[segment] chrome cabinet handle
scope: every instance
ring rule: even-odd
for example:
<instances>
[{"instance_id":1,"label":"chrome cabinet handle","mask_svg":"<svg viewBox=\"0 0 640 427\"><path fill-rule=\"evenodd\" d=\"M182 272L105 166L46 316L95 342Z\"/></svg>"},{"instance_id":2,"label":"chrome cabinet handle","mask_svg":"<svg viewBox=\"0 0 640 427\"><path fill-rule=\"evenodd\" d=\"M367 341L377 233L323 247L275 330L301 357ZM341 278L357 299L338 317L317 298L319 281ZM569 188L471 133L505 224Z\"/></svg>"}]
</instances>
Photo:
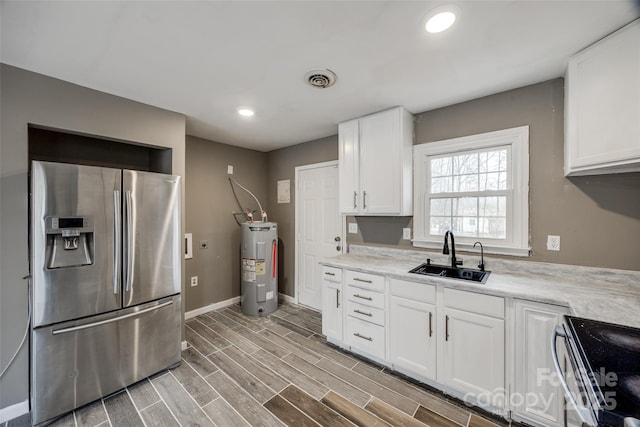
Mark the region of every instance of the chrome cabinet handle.
<instances>
[{"instance_id":1,"label":"chrome cabinet handle","mask_svg":"<svg viewBox=\"0 0 640 427\"><path fill-rule=\"evenodd\" d=\"M448 341L449 335L449 317L447 314L445 317L445 341Z\"/></svg>"},{"instance_id":2,"label":"chrome cabinet handle","mask_svg":"<svg viewBox=\"0 0 640 427\"><path fill-rule=\"evenodd\" d=\"M358 192L354 191L353 196L353 208L356 209L357 209L357 193Z\"/></svg>"},{"instance_id":3,"label":"chrome cabinet handle","mask_svg":"<svg viewBox=\"0 0 640 427\"><path fill-rule=\"evenodd\" d=\"M429 312L429 337L432 337L432 331L433 333L432 326L432 312Z\"/></svg>"},{"instance_id":4,"label":"chrome cabinet handle","mask_svg":"<svg viewBox=\"0 0 640 427\"><path fill-rule=\"evenodd\" d=\"M113 294L119 294L119 276L121 251L121 224L120 222L121 214L120 190L114 190L113 199L114 197L114 249L113 253L114 257L113 284Z\"/></svg>"},{"instance_id":5,"label":"chrome cabinet handle","mask_svg":"<svg viewBox=\"0 0 640 427\"><path fill-rule=\"evenodd\" d=\"M357 277L352 280L356 281L372 284L372 281L371 280L361 279Z\"/></svg>"},{"instance_id":6,"label":"chrome cabinet handle","mask_svg":"<svg viewBox=\"0 0 640 427\"><path fill-rule=\"evenodd\" d=\"M336 289L336 308L339 308L340 306L339 302L339 298L340 290L338 289Z\"/></svg>"},{"instance_id":7,"label":"chrome cabinet handle","mask_svg":"<svg viewBox=\"0 0 640 427\"><path fill-rule=\"evenodd\" d=\"M373 339L372 337L368 337L360 334L358 333L354 333L353 335L359 338L361 338L369 341L373 341Z\"/></svg>"},{"instance_id":8,"label":"chrome cabinet handle","mask_svg":"<svg viewBox=\"0 0 640 427\"><path fill-rule=\"evenodd\" d=\"M363 191L363 209L367 209L367 195L366 191Z\"/></svg>"},{"instance_id":9,"label":"chrome cabinet handle","mask_svg":"<svg viewBox=\"0 0 640 427\"><path fill-rule=\"evenodd\" d=\"M358 294L357 294L352 295L356 298L364 299L365 300L372 301L372 298L370 297L362 296Z\"/></svg>"},{"instance_id":10,"label":"chrome cabinet handle","mask_svg":"<svg viewBox=\"0 0 640 427\"><path fill-rule=\"evenodd\" d=\"M371 313L361 311L357 309L352 310L356 313L364 315L371 317L374 315Z\"/></svg>"},{"instance_id":11,"label":"chrome cabinet handle","mask_svg":"<svg viewBox=\"0 0 640 427\"><path fill-rule=\"evenodd\" d=\"M335 276L335 273L330 272L326 272L323 274L331 276Z\"/></svg>"},{"instance_id":12,"label":"chrome cabinet handle","mask_svg":"<svg viewBox=\"0 0 640 427\"><path fill-rule=\"evenodd\" d=\"M569 388L564 375L560 366L559 358L557 348L557 337L563 337L567 341L566 331L562 325L556 325L551 334L551 350L554 366L560 380L562 387L564 390L565 394L575 409L581 421L580 425L585 426L589 426L591 425L583 415L581 410L581 406L579 406Z\"/></svg>"}]
</instances>

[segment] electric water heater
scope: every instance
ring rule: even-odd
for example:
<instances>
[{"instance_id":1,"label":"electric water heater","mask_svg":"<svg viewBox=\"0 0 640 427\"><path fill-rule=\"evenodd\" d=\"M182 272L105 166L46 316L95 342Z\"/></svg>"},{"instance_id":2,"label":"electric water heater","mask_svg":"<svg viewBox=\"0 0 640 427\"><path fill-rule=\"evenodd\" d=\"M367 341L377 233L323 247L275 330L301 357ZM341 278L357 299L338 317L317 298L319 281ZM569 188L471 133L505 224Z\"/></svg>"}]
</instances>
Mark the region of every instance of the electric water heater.
<instances>
[{"instance_id":1,"label":"electric water heater","mask_svg":"<svg viewBox=\"0 0 640 427\"><path fill-rule=\"evenodd\" d=\"M271 313L277 309L278 303L277 270L277 224L272 222L246 222L241 224L242 233L241 256L241 305L243 313L252 316L263 316Z\"/></svg>"}]
</instances>

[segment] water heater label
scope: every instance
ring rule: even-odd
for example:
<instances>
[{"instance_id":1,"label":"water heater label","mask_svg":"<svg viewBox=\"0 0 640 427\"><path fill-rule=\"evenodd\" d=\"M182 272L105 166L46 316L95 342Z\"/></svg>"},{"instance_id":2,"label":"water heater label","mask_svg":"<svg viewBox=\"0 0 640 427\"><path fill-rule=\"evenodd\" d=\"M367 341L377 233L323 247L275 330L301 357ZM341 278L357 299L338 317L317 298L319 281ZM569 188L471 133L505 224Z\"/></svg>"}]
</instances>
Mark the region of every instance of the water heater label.
<instances>
[{"instance_id":1,"label":"water heater label","mask_svg":"<svg viewBox=\"0 0 640 427\"><path fill-rule=\"evenodd\" d=\"M274 291L269 291L267 292L266 293L266 299L268 300L272 300L274 297Z\"/></svg>"},{"instance_id":2,"label":"water heater label","mask_svg":"<svg viewBox=\"0 0 640 427\"><path fill-rule=\"evenodd\" d=\"M265 260L257 260L255 264L255 271L256 275L265 275L266 273L266 264Z\"/></svg>"},{"instance_id":3,"label":"water heater label","mask_svg":"<svg viewBox=\"0 0 640 427\"><path fill-rule=\"evenodd\" d=\"M250 282L256 282L256 259L248 258L242 258L242 280Z\"/></svg>"}]
</instances>

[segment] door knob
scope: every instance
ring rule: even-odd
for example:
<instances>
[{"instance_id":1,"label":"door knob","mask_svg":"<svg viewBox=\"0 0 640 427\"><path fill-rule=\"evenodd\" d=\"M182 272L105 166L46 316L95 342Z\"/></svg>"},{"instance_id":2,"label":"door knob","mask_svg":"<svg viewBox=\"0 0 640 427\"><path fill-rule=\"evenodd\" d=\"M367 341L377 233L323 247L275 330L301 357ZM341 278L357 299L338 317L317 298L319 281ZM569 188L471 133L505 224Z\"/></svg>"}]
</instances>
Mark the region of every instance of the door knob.
<instances>
[{"instance_id":1,"label":"door knob","mask_svg":"<svg viewBox=\"0 0 640 427\"><path fill-rule=\"evenodd\" d=\"M337 242L340 242L341 240L340 236L337 236L337 238L336 236L334 240Z\"/></svg>"}]
</instances>

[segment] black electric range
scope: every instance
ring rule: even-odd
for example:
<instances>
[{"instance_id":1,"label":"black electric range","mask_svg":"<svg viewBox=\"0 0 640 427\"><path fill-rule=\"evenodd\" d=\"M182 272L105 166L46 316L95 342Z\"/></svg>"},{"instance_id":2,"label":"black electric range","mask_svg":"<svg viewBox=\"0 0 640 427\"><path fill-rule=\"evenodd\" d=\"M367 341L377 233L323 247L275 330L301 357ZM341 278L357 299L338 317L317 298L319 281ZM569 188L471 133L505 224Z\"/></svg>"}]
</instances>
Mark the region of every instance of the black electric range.
<instances>
[{"instance_id":1,"label":"black electric range","mask_svg":"<svg viewBox=\"0 0 640 427\"><path fill-rule=\"evenodd\" d=\"M596 393L592 400L598 403L595 409L598 426L604 426L623 427L625 417L640 419L640 329L570 316L565 316L569 330L569 334L574 340L588 379L591 383L589 389Z\"/></svg>"}]
</instances>

